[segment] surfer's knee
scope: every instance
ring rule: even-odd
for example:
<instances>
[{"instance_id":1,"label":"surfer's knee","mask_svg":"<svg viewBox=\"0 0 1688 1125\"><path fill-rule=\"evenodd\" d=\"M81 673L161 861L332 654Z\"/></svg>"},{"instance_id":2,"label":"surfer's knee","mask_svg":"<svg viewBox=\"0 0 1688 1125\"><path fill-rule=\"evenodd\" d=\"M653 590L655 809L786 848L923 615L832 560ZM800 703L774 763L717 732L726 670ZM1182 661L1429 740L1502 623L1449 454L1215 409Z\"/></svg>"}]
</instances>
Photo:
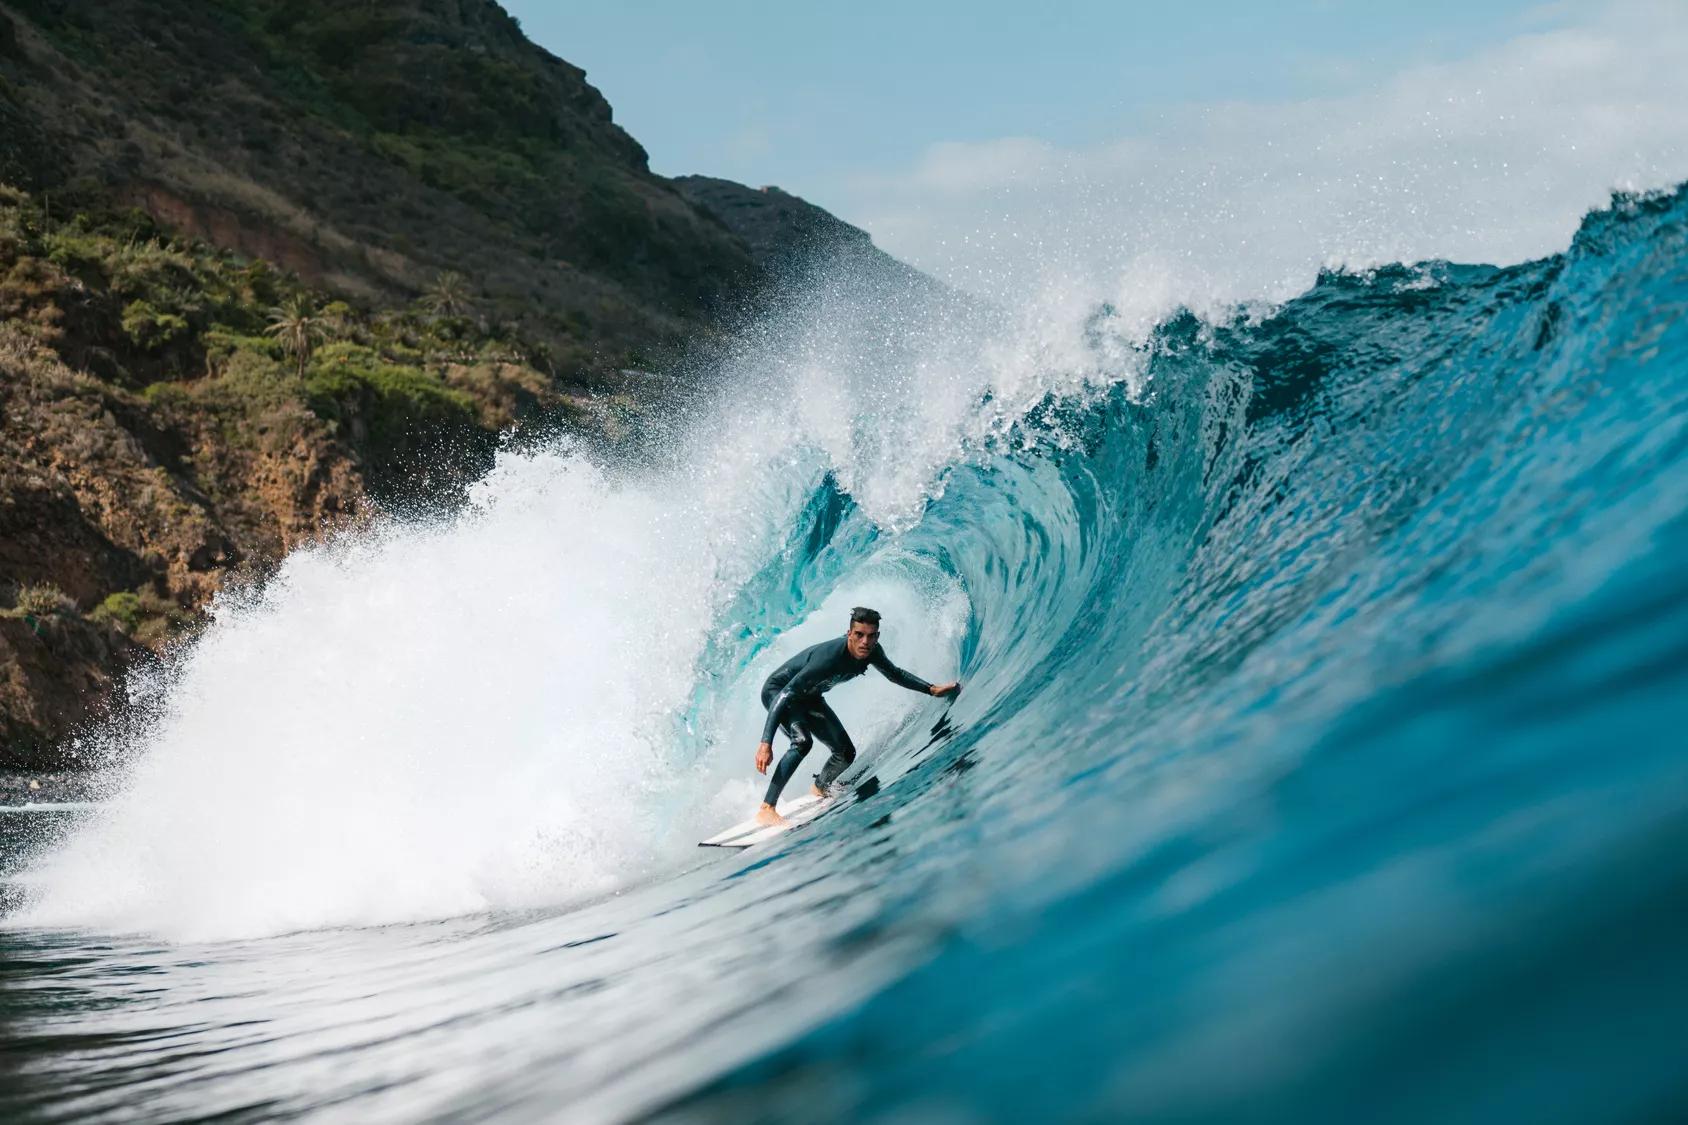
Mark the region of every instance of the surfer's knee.
<instances>
[{"instance_id":1,"label":"surfer's knee","mask_svg":"<svg viewBox=\"0 0 1688 1125\"><path fill-rule=\"evenodd\" d=\"M852 764L856 756L855 749L847 744L834 748L830 757L817 779L817 783L824 784L820 782L820 778L824 778L826 784L834 781Z\"/></svg>"},{"instance_id":2,"label":"surfer's knee","mask_svg":"<svg viewBox=\"0 0 1688 1125\"><path fill-rule=\"evenodd\" d=\"M857 751L848 735L841 729L833 732L834 737L828 741L828 745L831 750L834 759L846 765L854 761Z\"/></svg>"}]
</instances>

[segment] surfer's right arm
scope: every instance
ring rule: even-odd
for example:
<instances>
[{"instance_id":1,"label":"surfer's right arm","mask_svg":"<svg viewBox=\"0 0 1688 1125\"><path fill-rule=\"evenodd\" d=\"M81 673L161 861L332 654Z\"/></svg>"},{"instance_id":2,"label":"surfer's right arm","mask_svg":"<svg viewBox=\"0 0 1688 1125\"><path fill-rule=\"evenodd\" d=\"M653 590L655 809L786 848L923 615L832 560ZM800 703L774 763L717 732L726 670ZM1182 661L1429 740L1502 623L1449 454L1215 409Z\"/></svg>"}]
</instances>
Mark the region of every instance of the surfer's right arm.
<instances>
[{"instance_id":1,"label":"surfer's right arm","mask_svg":"<svg viewBox=\"0 0 1688 1125\"><path fill-rule=\"evenodd\" d=\"M770 746L785 708L793 696L812 692L827 676L827 642L805 650L779 671L791 670L774 699L770 702L760 741L762 745Z\"/></svg>"},{"instance_id":2,"label":"surfer's right arm","mask_svg":"<svg viewBox=\"0 0 1688 1125\"><path fill-rule=\"evenodd\" d=\"M755 762L758 773L765 773L772 760L772 740L785 707L793 693L792 689L798 678L794 676L779 692L770 704L756 754Z\"/></svg>"},{"instance_id":3,"label":"surfer's right arm","mask_svg":"<svg viewBox=\"0 0 1688 1125\"><path fill-rule=\"evenodd\" d=\"M769 706L760 742L763 747L771 746L772 739L779 723L783 710L793 694L791 684L781 689Z\"/></svg>"}]
</instances>

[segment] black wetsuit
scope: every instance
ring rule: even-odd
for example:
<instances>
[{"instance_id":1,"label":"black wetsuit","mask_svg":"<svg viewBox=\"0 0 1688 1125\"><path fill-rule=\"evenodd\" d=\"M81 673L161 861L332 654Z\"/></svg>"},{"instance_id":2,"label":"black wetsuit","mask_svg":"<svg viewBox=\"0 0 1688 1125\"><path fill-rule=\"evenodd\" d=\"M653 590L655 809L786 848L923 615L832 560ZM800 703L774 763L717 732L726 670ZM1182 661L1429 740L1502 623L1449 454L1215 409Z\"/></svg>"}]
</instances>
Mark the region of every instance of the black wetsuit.
<instances>
[{"instance_id":1,"label":"black wetsuit","mask_svg":"<svg viewBox=\"0 0 1688 1125\"><path fill-rule=\"evenodd\" d=\"M816 738L833 750L830 758L814 781L824 790L852 763L856 751L837 716L822 698L823 693L841 682L863 674L869 666L877 668L887 679L912 691L930 692L932 684L895 666L876 642L869 658L859 661L849 653L845 639L840 637L808 647L784 663L769 676L761 692L761 701L768 710L761 741L771 743L776 728L784 730L792 744L773 773L764 799L772 806Z\"/></svg>"}]
</instances>

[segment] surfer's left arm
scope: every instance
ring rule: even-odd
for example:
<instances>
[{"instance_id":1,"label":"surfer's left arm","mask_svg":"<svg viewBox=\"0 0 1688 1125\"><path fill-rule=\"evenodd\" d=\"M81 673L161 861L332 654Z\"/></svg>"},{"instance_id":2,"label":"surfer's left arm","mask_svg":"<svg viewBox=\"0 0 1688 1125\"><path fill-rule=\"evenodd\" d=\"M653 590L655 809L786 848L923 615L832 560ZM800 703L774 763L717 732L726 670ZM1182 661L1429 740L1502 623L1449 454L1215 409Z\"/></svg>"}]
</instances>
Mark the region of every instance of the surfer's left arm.
<instances>
[{"instance_id":1,"label":"surfer's left arm","mask_svg":"<svg viewBox=\"0 0 1688 1125\"><path fill-rule=\"evenodd\" d=\"M936 696L947 696L956 694L959 690L959 681L941 685L935 685L896 666L885 653L883 649L876 646L869 660L888 680L906 689Z\"/></svg>"}]
</instances>

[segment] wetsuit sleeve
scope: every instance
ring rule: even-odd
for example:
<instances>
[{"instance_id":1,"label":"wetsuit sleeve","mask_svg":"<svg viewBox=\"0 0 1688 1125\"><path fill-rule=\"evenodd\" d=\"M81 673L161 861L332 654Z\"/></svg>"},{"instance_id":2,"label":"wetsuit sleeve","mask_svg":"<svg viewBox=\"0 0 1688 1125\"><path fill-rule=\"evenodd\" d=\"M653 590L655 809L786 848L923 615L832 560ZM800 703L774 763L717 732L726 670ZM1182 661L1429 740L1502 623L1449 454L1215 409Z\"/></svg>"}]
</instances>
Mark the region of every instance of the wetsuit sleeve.
<instances>
[{"instance_id":1,"label":"wetsuit sleeve","mask_svg":"<svg viewBox=\"0 0 1688 1125\"><path fill-rule=\"evenodd\" d=\"M888 680L908 690L929 693L933 685L917 676L901 669L892 663L882 648L876 646L870 661Z\"/></svg>"},{"instance_id":2,"label":"wetsuit sleeve","mask_svg":"<svg viewBox=\"0 0 1688 1125\"><path fill-rule=\"evenodd\" d=\"M782 713L792 694L789 684L779 692L769 706L760 742L765 743L771 743L774 734L778 726Z\"/></svg>"},{"instance_id":3,"label":"wetsuit sleeve","mask_svg":"<svg viewBox=\"0 0 1688 1125\"><path fill-rule=\"evenodd\" d=\"M802 694L812 689L825 675L825 662L818 650L811 650L806 660L793 674L769 705L760 742L771 742L787 703L793 695Z\"/></svg>"}]
</instances>

